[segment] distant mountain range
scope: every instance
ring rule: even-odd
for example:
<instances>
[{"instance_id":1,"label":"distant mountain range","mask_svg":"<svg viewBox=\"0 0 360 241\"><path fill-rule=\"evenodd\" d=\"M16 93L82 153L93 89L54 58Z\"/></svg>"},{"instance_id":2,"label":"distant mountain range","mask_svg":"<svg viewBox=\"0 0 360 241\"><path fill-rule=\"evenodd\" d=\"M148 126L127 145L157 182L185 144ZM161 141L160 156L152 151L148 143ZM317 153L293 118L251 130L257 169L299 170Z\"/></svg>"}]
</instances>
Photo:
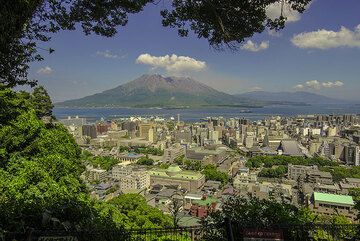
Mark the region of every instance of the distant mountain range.
<instances>
[{"instance_id":1,"label":"distant mountain range","mask_svg":"<svg viewBox=\"0 0 360 241\"><path fill-rule=\"evenodd\" d=\"M65 101L60 103L56 103L56 107L153 107L174 108L195 107L218 106L260 107L264 105L264 102L245 98L224 93L216 90L191 78L179 77L165 77L157 75L143 75L136 79L112 89L78 99Z\"/></svg>"},{"instance_id":2,"label":"distant mountain range","mask_svg":"<svg viewBox=\"0 0 360 241\"><path fill-rule=\"evenodd\" d=\"M143 75L136 79L106 91L78 99L70 100L54 104L58 107L137 107L148 108L152 107L171 108L185 108L226 106L233 107L260 107L277 104L282 105L305 105L328 104L334 104L345 103L345 101L335 99L307 92L274 92L256 91L235 95L231 95L214 89L191 78L181 77L166 77L157 74L153 75Z\"/></svg>"},{"instance_id":3,"label":"distant mountain range","mask_svg":"<svg viewBox=\"0 0 360 241\"><path fill-rule=\"evenodd\" d=\"M260 101L269 102L288 102L303 103L313 105L319 105L327 104L331 105L336 104L349 104L355 102L349 101L336 99L317 94L302 91L292 92L274 92L258 91L249 92L240 94L234 96Z\"/></svg>"}]
</instances>

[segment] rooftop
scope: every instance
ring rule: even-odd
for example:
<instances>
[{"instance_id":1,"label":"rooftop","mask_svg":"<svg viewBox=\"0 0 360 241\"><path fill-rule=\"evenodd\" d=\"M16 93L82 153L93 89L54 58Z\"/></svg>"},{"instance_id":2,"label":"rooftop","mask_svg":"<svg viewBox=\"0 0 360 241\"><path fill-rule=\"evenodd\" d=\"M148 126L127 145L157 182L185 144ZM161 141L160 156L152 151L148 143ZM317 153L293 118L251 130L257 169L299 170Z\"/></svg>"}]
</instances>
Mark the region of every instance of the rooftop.
<instances>
[{"instance_id":1,"label":"rooftop","mask_svg":"<svg viewBox=\"0 0 360 241\"><path fill-rule=\"evenodd\" d=\"M354 205L354 202L352 197L351 196L343 195L332 194L324 193L314 192L314 200L317 201L330 203L334 203L348 205Z\"/></svg>"},{"instance_id":2,"label":"rooftop","mask_svg":"<svg viewBox=\"0 0 360 241\"><path fill-rule=\"evenodd\" d=\"M167 172L171 172L176 173L176 172L180 172L183 170L177 165L171 165L167 168Z\"/></svg>"},{"instance_id":3,"label":"rooftop","mask_svg":"<svg viewBox=\"0 0 360 241\"><path fill-rule=\"evenodd\" d=\"M201 206L208 206L214 203L218 203L219 201L218 199L211 196L210 196L205 199L197 200L193 200L193 203L197 204Z\"/></svg>"},{"instance_id":4,"label":"rooftop","mask_svg":"<svg viewBox=\"0 0 360 241\"><path fill-rule=\"evenodd\" d=\"M196 151L194 152L204 154L211 155L218 155L226 151L225 149L221 148L216 148L215 150L205 149L201 147L197 147L189 149L189 151Z\"/></svg>"},{"instance_id":5,"label":"rooftop","mask_svg":"<svg viewBox=\"0 0 360 241\"><path fill-rule=\"evenodd\" d=\"M168 169L153 169L149 171L149 174L152 176L157 176L161 177L179 179L198 180L204 177L200 172L190 171L184 171L179 168L169 166L170 170Z\"/></svg>"},{"instance_id":6,"label":"rooftop","mask_svg":"<svg viewBox=\"0 0 360 241\"><path fill-rule=\"evenodd\" d=\"M284 154L294 156L302 156L304 155L299 147L299 143L295 140L282 140L280 144L279 149L283 150Z\"/></svg>"}]
</instances>

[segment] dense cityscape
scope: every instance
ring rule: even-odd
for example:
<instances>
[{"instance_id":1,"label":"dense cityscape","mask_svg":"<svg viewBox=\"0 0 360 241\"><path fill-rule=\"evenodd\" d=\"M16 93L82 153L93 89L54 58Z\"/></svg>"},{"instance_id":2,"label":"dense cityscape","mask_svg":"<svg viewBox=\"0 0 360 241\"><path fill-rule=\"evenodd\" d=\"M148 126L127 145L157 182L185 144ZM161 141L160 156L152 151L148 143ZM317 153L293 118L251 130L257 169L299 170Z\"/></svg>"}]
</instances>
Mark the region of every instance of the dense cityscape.
<instances>
[{"instance_id":1,"label":"dense cityscape","mask_svg":"<svg viewBox=\"0 0 360 241\"><path fill-rule=\"evenodd\" d=\"M59 120L69 130L83 150L82 160L87 167L82 176L92 190L91 195L99 199L108 200L125 193L135 193L144 196L148 204L161 210L171 216L174 203L178 204L180 225L189 226L199 224L201 219L206 217L210 212L221 209L222 203L231 196L255 197L261 199L271 199L301 207L308 207L316 214L328 216L337 214L345 216L349 221L354 222L358 214L354 200L360 197L354 196L360 185L360 115L309 115L289 117L281 117L277 116L254 122L240 118L209 117L195 123L184 123L180 115L167 119L157 117L143 118L139 116L108 121L99 121L95 123L87 123L86 118L74 117Z\"/></svg>"}]
</instances>

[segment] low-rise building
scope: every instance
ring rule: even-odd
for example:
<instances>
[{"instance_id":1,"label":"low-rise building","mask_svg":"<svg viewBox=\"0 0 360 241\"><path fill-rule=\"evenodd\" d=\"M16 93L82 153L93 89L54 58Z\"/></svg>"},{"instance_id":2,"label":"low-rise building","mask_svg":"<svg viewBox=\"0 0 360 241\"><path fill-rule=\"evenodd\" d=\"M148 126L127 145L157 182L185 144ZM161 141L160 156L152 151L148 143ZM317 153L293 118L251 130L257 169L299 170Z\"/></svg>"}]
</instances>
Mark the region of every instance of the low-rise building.
<instances>
[{"instance_id":1,"label":"low-rise building","mask_svg":"<svg viewBox=\"0 0 360 241\"><path fill-rule=\"evenodd\" d=\"M342 215L346 217L351 220L355 220L356 216L356 212L354 209L354 204L355 206L352 196L342 195L330 194L326 193L314 192L313 197L313 205L312 207L313 211L319 214L324 215L330 216L336 214Z\"/></svg>"},{"instance_id":2,"label":"low-rise building","mask_svg":"<svg viewBox=\"0 0 360 241\"><path fill-rule=\"evenodd\" d=\"M205 176L199 172L189 171L183 171L179 166L175 165L171 165L166 169L154 169L149 171L151 185L161 184L164 185L180 185L182 189L183 187L189 191L193 192L201 188L204 184L205 180Z\"/></svg>"},{"instance_id":3,"label":"low-rise building","mask_svg":"<svg viewBox=\"0 0 360 241\"><path fill-rule=\"evenodd\" d=\"M226 148L207 149L198 147L197 148L193 148L189 149L186 150L186 158L188 159L199 160L203 160L205 159L210 160L211 163L214 164L220 163L225 160L228 156L226 152Z\"/></svg>"},{"instance_id":4,"label":"low-rise building","mask_svg":"<svg viewBox=\"0 0 360 241\"><path fill-rule=\"evenodd\" d=\"M306 179L308 182L316 184L315 183L321 184L332 185L333 183L333 181L332 176L330 172L316 171L309 171L307 174Z\"/></svg>"},{"instance_id":5,"label":"low-rise building","mask_svg":"<svg viewBox=\"0 0 360 241\"><path fill-rule=\"evenodd\" d=\"M296 180L301 176L306 177L307 173L310 171L318 171L318 167L315 165L311 166L295 165L289 164L288 167L288 171L287 175L289 179Z\"/></svg>"},{"instance_id":6,"label":"low-rise building","mask_svg":"<svg viewBox=\"0 0 360 241\"><path fill-rule=\"evenodd\" d=\"M129 162L133 163L137 162L140 158L144 156L143 154L131 153L127 153L123 154L119 156L119 160L122 162Z\"/></svg>"},{"instance_id":7,"label":"low-rise building","mask_svg":"<svg viewBox=\"0 0 360 241\"><path fill-rule=\"evenodd\" d=\"M205 197L200 200L193 200L193 205L191 206L190 213L191 215L199 218L203 218L207 217L209 213L217 209L216 208L216 207L219 201L218 199L210 196L209 197Z\"/></svg>"}]
</instances>

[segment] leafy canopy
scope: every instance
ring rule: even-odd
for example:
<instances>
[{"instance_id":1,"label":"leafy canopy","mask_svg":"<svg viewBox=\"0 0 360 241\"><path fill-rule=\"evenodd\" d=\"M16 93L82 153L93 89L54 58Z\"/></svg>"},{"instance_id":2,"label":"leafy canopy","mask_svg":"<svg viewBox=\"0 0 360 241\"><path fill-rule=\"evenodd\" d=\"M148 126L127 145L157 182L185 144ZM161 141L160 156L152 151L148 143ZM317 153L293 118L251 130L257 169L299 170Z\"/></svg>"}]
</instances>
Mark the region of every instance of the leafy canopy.
<instances>
[{"instance_id":1,"label":"leafy canopy","mask_svg":"<svg viewBox=\"0 0 360 241\"><path fill-rule=\"evenodd\" d=\"M15 232L23 232L29 229L37 229L41 230L52 229L85 231L90 230L103 230L122 231L124 227L143 227L148 228L153 227L160 228L172 226L172 217L164 215L161 211L147 205L145 199L138 195L121 196L110 202L96 201L90 198L89 192L79 176L86 170L81 163L80 149L71 135L61 124L46 124L37 116L38 112L31 103L31 95L21 92L17 92L3 87L0 91L1 101L8 105L0 107L1 115L8 118L0 119L0 231ZM111 165L113 160L102 159L100 164ZM88 152L84 152L82 157L92 157ZM104 240L106 237L97 237L96 240Z\"/></svg>"}]
</instances>

